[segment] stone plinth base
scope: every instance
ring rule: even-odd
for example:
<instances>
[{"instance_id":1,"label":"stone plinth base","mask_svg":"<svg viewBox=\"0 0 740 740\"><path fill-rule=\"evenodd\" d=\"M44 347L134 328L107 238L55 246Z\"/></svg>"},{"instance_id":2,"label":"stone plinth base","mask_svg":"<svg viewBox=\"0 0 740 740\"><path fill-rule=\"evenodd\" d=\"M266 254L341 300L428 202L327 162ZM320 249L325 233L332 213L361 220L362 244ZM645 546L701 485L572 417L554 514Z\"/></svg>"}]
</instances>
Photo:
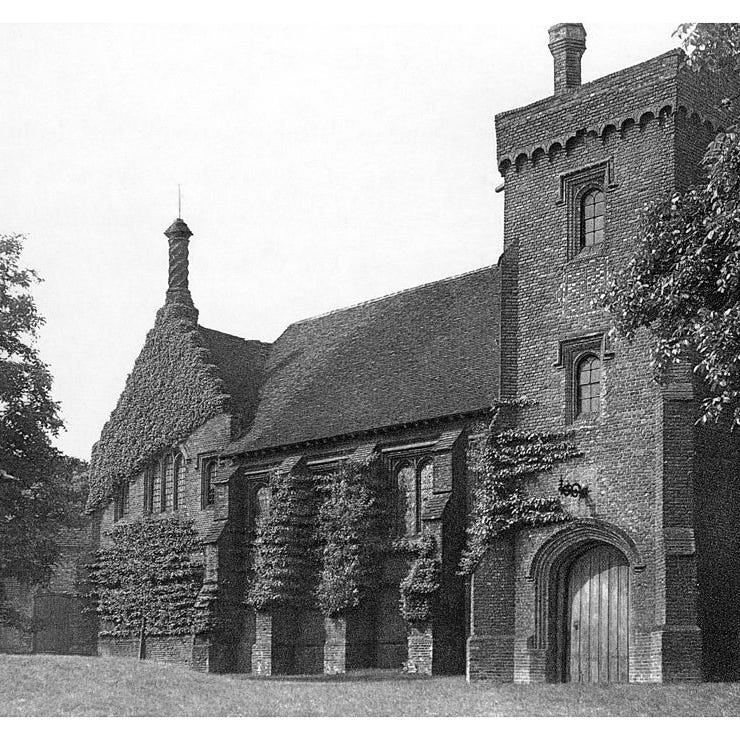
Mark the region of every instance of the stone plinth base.
<instances>
[{"instance_id":1,"label":"stone plinth base","mask_svg":"<svg viewBox=\"0 0 740 740\"><path fill-rule=\"evenodd\" d=\"M428 625L411 627L408 636L408 656L406 666L406 670L411 673L426 675L432 675L433 671L434 649L434 632L432 626Z\"/></svg>"},{"instance_id":2,"label":"stone plinth base","mask_svg":"<svg viewBox=\"0 0 740 740\"><path fill-rule=\"evenodd\" d=\"M466 676L468 681L481 680L485 679L503 682L513 682L514 676L514 635L472 635L468 638L467 647L467 657Z\"/></svg>"}]
</instances>

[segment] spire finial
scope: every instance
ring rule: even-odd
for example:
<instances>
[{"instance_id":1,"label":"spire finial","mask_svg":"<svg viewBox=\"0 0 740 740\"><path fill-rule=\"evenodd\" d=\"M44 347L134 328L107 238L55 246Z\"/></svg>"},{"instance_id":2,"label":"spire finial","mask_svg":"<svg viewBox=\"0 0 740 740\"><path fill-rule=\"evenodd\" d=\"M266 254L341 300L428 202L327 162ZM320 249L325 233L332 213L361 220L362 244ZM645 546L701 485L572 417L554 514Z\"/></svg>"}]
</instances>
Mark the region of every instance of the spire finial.
<instances>
[{"instance_id":1,"label":"spire finial","mask_svg":"<svg viewBox=\"0 0 740 740\"><path fill-rule=\"evenodd\" d=\"M178 184L178 219L182 218L181 217L181 187L179 183Z\"/></svg>"}]
</instances>

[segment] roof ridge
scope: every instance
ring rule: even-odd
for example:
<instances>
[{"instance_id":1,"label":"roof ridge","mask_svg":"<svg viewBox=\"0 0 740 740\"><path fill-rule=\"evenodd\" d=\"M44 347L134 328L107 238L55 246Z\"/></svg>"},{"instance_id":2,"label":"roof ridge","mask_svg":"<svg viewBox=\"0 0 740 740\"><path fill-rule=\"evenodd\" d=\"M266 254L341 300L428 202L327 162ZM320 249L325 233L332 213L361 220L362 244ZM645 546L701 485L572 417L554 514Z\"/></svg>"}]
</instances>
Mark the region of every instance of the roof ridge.
<instances>
[{"instance_id":1,"label":"roof ridge","mask_svg":"<svg viewBox=\"0 0 740 740\"><path fill-rule=\"evenodd\" d=\"M435 285L451 281L477 273L492 269L498 269L498 265L494 263L461 273L407 288L402 289L370 299L339 308L334 309L318 314L291 322L288 327L294 326L342 312L369 305L403 294L408 293Z\"/></svg>"},{"instance_id":2,"label":"roof ridge","mask_svg":"<svg viewBox=\"0 0 740 740\"><path fill-rule=\"evenodd\" d=\"M270 346L272 343L261 340L255 339L247 339L243 337L233 334L219 330L210 328L202 325L203 324L197 324L198 329L216 333L225 336L240 340L244 342L251 343L251 342L258 343Z\"/></svg>"}]
</instances>

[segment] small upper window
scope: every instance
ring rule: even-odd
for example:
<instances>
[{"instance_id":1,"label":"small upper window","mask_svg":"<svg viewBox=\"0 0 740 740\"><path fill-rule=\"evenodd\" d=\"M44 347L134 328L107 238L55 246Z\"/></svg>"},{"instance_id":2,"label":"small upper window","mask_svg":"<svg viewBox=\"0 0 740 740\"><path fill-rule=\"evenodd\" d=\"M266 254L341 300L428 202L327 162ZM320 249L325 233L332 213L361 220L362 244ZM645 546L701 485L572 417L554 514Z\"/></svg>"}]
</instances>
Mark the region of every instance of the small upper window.
<instances>
[{"instance_id":1,"label":"small upper window","mask_svg":"<svg viewBox=\"0 0 740 740\"><path fill-rule=\"evenodd\" d=\"M162 493L162 460L158 460L153 464L152 475L152 512L157 511L161 509Z\"/></svg>"},{"instance_id":2,"label":"small upper window","mask_svg":"<svg viewBox=\"0 0 740 740\"><path fill-rule=\"evenodd\" d=\"M114 522L125 516L129 513L129 482L127 481L120 485L116 493L114 504Z\"/></svg>"},{"instance_id":3,"label":"small upper window","mask_svg":"<svg viewBox=\"0 0 740 740\"><path fill-rule=\"evenodd\" d=\"M175 458L174 474L175 478L173 488L173 499L172 506L174 510L178 509L184 500L185 488L185 477L186 473L184 456L182 454L178 454Z\"/></svg>"},{"instance_id":4,"label":"small upper window","mask_svg":"<svg viewBox=\"0 0 740 740\"><path fill-rule=\"evenodd\" d=\"M269 515L271 494L271 490L269 486L265 485L265 486L260 487L256 494L256 506L254 524L255 528L260 528L266 523Z\"/></svg>"},{"instance_id":5,"label":"small upper window","mask_svg":"<svg viewBox=\"0 0 740 740\"><path fill-rule=\"evenodd\" d=\"M427 458L422 460L414 459L401 462L396 469L395 477L397 497L397 528L400 533L407 536L413 536L419 534L422 530L422 517L424 502L430 498L433 492L433 463L431 459Z\"/></svg>"},{"instance_id":6,"label":"small upper window","mask_svg":"<svg viewBox=\"0 0 740 740\"><path fill-rule=\"evenodd\" d=\"M422 512L425 502L429 500L432 496L434 488L433 473L433 463L430 458L422 463L419 472L419 483L417 499L417 510L416 531L420 532L422 528Z\"/></svg>"},{"instance_id":7,"label":"small upper window","mask_svg":"<svg viewBox=\"0 0 740 740\"><path fill-rule=\"evenodd\" d=\"M580 205L580 248L584 249L602 245L604 238L604 192L596 187L583 194Z\"/></svg>"},{"instance_id":8,"label":"small upper window","mask_svg":"<svg viewBox=\"0 0 740 740\"><path fill-rule=\"evenodd\" d=\"M215 483L214 481L216 469L216 459L204 461L202 484L202 508L206 508L215 505Z\"/></svg>"},{"instance_id":9,"label":"small upper window","mask_svg":"<svg viewBox=\"0 0 740 740\"><path fill-rule=\"evenodd\" d=\"M396 476L397 500L398 511L397 520L397 525L402 534L411 535L417 532L416 525L417 517L416 508L416 472L414 466L409 462L405 462L397 469Z\"/></svg>"},{"instance_id":10,"label":"small upper window","mask_svg":"<svg viewBox=\"0 0 740 740\"><path fill-rule=\"evenodd\" d=\"M160 508L163 512L172 507L175 480L174 479L174 474L173 456L169 454L165 456L163 463L163 483Z\"/></svg>"},{"instance_id":11,"label":"small upper window","mask_svg":"<svg viewBox=\"0 0 740 740\"><path fill-rule=\"evenodd\" d=\"M577 363L575 371L576 375L575 379L577 391L576 398L576 416L598 414L600 405L601 364L598 357L592 354L588 354Z\"/></svg>"}]
</instances>

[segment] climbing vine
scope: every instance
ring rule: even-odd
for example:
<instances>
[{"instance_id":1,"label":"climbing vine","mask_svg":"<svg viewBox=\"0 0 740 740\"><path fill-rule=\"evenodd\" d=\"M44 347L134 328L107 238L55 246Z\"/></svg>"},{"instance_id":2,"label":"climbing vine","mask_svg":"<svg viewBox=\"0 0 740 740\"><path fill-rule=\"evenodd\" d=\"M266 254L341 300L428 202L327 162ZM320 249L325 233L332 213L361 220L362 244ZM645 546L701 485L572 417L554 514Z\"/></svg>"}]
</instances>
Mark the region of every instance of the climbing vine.
<instances>
[{"instance_id":1,"label":"climbing vine","mask_svg":"<svg viewBox=\"0 0 740 740\"><path fill-rule=\"evenodd\" d=\"M292 474L279 473L272 476L268 486L270 500L268 512L258 522L254 548L254 571L248 594L248 602L257 609L264 610L280 606L304 606L313 604L319 556L315 531L318 505L318 495L309 477Z\"/></svg>"},{"instance_id":2,"label":"climbing vine","mask_svg":"<svg viewBox=\"0 0 740 740\"><path fill-rule=\"evenodd\" d=\"M146 519L115 527L110 533L111 546L98 551L89 569L91 592L104 628L100 634L119 637L131 637L139 634L143 624L148 635L189 634L193 628L195 616L195 602L203 581L202 546L191 521L178 518Z\"/></svg>"},{"instance_id":3,"label":"climbing vine","mask_svg":"<svg viewBox=\"0 0 740 740\"><path fill-rule=\"evenodd\" d=\"M375 455L364 463L346 462L336 470L318 479L316 488L324 497L318 512L318 533L321 552L321 569L316 594L318 606L324 615L333 617L359 605L364 595L373 588L378 576L386 486L383 466L379 456Z\"/></svg>"},{"instance_id":4,"label":"climbing vine","mask_svg":"<svg viewBox=\"0 0 740 740\"><path fill-rule=\"evenodd\" d=\"M403 618L410 625L426 622L432 618L435 609L437 596L441 582L441 568L436 539L430 534L424 534L415 541L409 541L404 549L413 556L408 573L401 582L400 587L401 594L400 607Z\"/></svg>"},{"instance_id":5,"label":"climbing vine","mask_svg":"<svg viewBox=\"0 0 740 740\"><path fill-rule=\"evenodd\" d=\"M531 403L525 400L499 402L493 408L492 418L483 436L473 451L472 468L477 480L473 493L473 509L468 523L466 545L460 564L461 574L471 574L494 539L505 534L527 527L537 527L567 521L570 517L563 509L561 500L558 496L531 497L524 494L523 483L532 476L549 471L556 465L580 455L570 435L561 433L520 432L506 427L507 412L527 407Z\"/></svg>"},{"instance_id":6,"label":"climbing vine","mask_svg":"<svg viewBox=\"0 0 740 740\"><path fill-rule=\"evenodd\" d=\"M93 449L90 467L90 495L87 505L89 511L111 500L117 485L132 476L161 451L174 445L211 417L225 410L228 398L199 335L194 310L178 305L168 305L159 311L154 325L136 362L117 405Z\"/></svg>"}]
</instances>

